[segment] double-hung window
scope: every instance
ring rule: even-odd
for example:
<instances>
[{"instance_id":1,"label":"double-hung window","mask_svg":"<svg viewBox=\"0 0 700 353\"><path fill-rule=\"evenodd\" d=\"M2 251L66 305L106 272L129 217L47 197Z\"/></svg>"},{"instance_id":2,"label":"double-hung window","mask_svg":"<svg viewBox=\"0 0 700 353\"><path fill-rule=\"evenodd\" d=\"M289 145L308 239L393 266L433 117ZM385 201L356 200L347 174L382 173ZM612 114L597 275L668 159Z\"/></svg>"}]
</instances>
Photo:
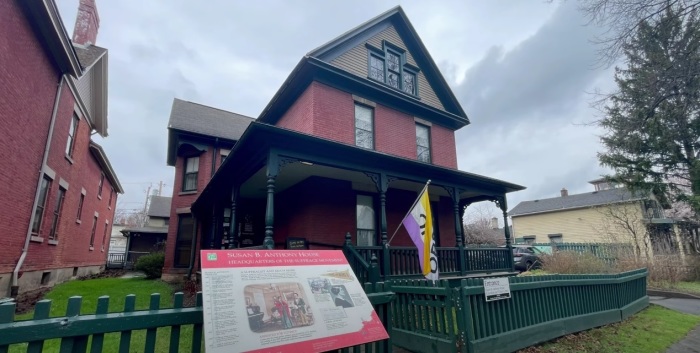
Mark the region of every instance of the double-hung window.
<instances>
[{"instance_id":1,"label":"double-hung window","mask_svg":"<svg viewBox=\"0 0 700 353\"><path fill-rule=\"evenodd\" d=\"M101 173L98 188L98 192L97 197L101 199L102 195L102 191L104 183L104 179L105 177L104 173Z\"/></svg>"},{"instance_id":2,"label":"double-hung window","mask_svg":"<svg viewBox=\"0 0 700 353\"><path fill-rule=\"evenodd\" d=\"M374 201L372 196L368 195L357 195L356 212L357 242L357 246L372 246L375 244L376 234L376 220L374 208Z\"/></svg>"},{"instance_id":3,"label":"double-hung window","mask_svg":"<svg viewBox=\"0 0 700 353\"><path fill-rule=\"evenodd\" d=\"M199 163L199 157L192 157L184 159L185 170L182 191L193 191L197 190L197 183Z\"/></svg>"},{"instance_id":4,"label":"double-hung window","mask_svg":"<svg viewBox=\"0 0 700 353\"><path fill-rule=\"evenodd\" d=\"M417 155L417 159L420 161L429 163L431 162L430 139L430 127L422 124L416 123L416 133Z\"/></svg>"},{"instance_id":5,"label":"double-hung window","mask_svg":"<svg viewBox=\"0 0 700 353\"><path fill-rule=\"evenodd\" d=\"M374 125L374 113L373 108L359 104L355 104L355 142L357 146L369 149L374 149L374 133L373 129Z\"/></svg>"},{"instance_id":6,"label":"double-hung window","mask_svg":"<svg viewBox=\"0 0 700 353\"><path fill-rule=\"evenodd\" d=\"M90 243L89 245L91 251L94 247L94 241L95 237L96 229L98 218L98 216L94 216L93 223L91 231Z\"/></svg>"},{"instance_id":7,"label":"double-hung window","mask_svg":"<svg viewBox=\"0 0 700 353\"><path fill-rule=\"evenodd\" d=\"M419 70L416 66L407 63L407 54L405 50L400 48L385 41L382 49L366 44L369 51L368 62L368 75L370 79L384 83L389 86L413 96L418 96L417 77Z\"/></svg>"},{"instance_id":8,"label":"double-hung window","mask_svg":"<svg viewBox=\"0 0 700 353\"><path fill-rule=\"evenodd\" d=\"M54 241L58 239L58 230L60 219L61 212L66 190L60 186L59 188L56 203L54 208L52 225L49 237L49 240L54 240Z\"/></svg>"},{"instance_id":9,"label":"double-hung window","mask_svg":"<svg viewBox=\"0 0 700 353\"><path fill-rule=\"evenodd\" d=\"M36 205L34 212L34 218L32 226L32 234L38 236L40 232L45 208L48 194L51 184L51 179L45 175L42 180L40 187L39 195L39 199Z\"/></svg>"},{"instance_id":10,"label":"double-hung window","mask_svg":"<svg viewBox=\"0 0 700 353\"><path fill-rule=\"evenodd\" d=\"M79 117L74 113L71 120L71 124L69 128L68 135L65 152L67 156L72 157L75 144L76 134L78 128L79 122Z\"/></svg>"}]
</instances>

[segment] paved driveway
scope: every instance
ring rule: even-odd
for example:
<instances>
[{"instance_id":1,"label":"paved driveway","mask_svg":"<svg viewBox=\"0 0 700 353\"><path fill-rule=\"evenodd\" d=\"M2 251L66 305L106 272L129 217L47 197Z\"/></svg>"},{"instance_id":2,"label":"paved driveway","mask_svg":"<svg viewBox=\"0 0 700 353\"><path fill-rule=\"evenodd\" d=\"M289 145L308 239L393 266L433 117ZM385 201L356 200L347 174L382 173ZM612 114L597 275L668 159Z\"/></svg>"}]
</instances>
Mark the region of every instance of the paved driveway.
<instances>
[{"instance_id":1,"label":"paved driveway","mask_svg":"<svg viewBox=\"0 0 700 353\"><path fill-rule=\"evenodd\" d=\"M696 315L700 315L700 300L695 299L691 299L669 298L657 296L650 296L650 302L671 309L685 313Z\"/></svg>"}]
</instances>

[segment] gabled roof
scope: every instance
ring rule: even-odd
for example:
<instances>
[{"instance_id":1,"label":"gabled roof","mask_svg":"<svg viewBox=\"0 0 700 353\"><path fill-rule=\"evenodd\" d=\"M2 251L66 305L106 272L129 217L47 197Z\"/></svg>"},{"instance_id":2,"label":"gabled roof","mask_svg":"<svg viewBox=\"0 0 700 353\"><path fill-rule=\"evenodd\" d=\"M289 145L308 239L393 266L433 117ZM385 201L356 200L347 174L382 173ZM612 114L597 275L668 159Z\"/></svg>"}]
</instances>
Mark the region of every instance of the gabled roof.
<instances>
[{"instance_id":1,"label":"gabled roof","mask_svg":"<svg viewBox=\"0 0 700 353\"><path fill-rule=\"evenodd\" d=\"M154 195L151 198L149 207L147 215L151 217L155 217L168 218L170 217L170 211L172 199L171 197L158 196Z\"/></svg>"},{"instance_id":2,"label":"gabled roof","mask_svg":"<svg viewBox=\"0 0 700 353\"><path fill-rule=\"evenodd\" d=\"M541 213L552 212L603 205L624 202L629 202L646 199L643 195L635 194L624 188L616 188L606 190L577 194L559 197L521 202L509 212L509 216L520 216Z\"/></svg>"},{"instance_id":3,"label":"gabled roof","mask_svg":"<svg viewBox=\"0 0 700 353\"><path fill-rule=\"evenodd\" d=\"M78 77L82 74L80 64L67 32L64 26L54 0L26 0L18 2L25 12L40 40L45 47L49 52L60 71Z\"/></svg>"},{"instance_id":4,"label":"gabled roof","mask_svg":"<svg viewBox=\"0 0 700 353\"><path fill-rule=\"evenodd\" d=\"M107 52L107 49L95 45L83 46L74 44L74 48L80 63L83 69L89 68L100 58Z\"/></svg>"},{"instance_id":5,"label":"gabled roof","mask_svg":"<svg viewBox=\"0 0 700 353\"><path fill-rule=\"evenodd\" d=\"M328 62L339 55L355 46L388 24L393 25L404 41L407 48L417 62L419 67L425 74L429 82L447 111L464 119L465 125L469 123L468 117L425 46L403 10L399 5L358 26L315 49L308 53L307 57L314 57Z\"/></svg>"},{"instance_id":6,"label":"gabled roof","mask_svg":"<svg viewBox=\"0 0 700 353\"><path fill-rule=\"evenodd\" d=\"M90 151L100 166L105 175L117 193L122 193L123 195L124 191L118 179L116 174L109 161L103 148L98 144L91 140L89 146Z\"/></svg>"},{"instance_id":7,"label":"gabled roof","mask_svg":"<svg viewBox=\"0 0 700 353\"><path fill-rule=\"evenodd\" d=\"M249 125L255 119L243 115L191 102L185 101L175 98L173 102L168 128L209 136L222 138L234 141L238 140Z\"/></svg>"}]
</instances>

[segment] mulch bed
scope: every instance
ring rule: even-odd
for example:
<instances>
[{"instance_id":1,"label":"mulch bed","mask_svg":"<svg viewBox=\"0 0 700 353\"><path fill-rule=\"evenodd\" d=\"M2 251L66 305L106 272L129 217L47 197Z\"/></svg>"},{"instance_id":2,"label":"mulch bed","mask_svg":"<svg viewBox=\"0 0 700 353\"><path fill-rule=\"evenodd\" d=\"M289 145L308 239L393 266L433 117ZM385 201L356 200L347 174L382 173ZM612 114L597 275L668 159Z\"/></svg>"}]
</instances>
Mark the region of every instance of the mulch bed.
<instances>
[{"instance_id":1,"label":"mulch bed","mask_svg":"<svg viewBox=\"0 0 700 353\"><path fill-rule=\"evenodd\" d=\"M15 300L16 305L15 314L21 314L32 311L35 305L38 301L42 299L46 292L50 291L52 289L49 287L42 287L37 289L25 292L19 294Z\"/></svg>"},{"instance_id":2,"label":"mulch bed","mask_svg":"<svg viewBox=\"0 0 700 353\"><path fill-rule=\"evenodd\" d=\"M80 276L76 279L81 280L87 280L105 278L111 278L120 277L127 273L127 271L122 269L107 269L105 271L93 274L88 275Z\"/></svg>"}]
</instances>

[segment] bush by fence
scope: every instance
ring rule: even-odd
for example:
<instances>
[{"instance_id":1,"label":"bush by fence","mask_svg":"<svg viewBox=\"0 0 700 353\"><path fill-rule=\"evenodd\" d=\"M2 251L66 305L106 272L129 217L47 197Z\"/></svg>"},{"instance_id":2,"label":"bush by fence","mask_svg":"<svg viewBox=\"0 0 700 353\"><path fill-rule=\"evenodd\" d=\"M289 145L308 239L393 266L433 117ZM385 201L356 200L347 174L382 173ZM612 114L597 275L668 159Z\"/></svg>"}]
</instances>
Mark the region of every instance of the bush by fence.
<instances>
[{"instance_id":1,"label":"bush by fence","mask_svg":"<svg viewBox=\"0 0 700 353\"><path fill-rule=\"evenodd\" d=\"M141 271L145 273L147 279L156 279L161 277L164 264L165 257L163 252L154 253L145 255L138 258L135 265L135 270Z\"/></svg>"}]
</instances>

